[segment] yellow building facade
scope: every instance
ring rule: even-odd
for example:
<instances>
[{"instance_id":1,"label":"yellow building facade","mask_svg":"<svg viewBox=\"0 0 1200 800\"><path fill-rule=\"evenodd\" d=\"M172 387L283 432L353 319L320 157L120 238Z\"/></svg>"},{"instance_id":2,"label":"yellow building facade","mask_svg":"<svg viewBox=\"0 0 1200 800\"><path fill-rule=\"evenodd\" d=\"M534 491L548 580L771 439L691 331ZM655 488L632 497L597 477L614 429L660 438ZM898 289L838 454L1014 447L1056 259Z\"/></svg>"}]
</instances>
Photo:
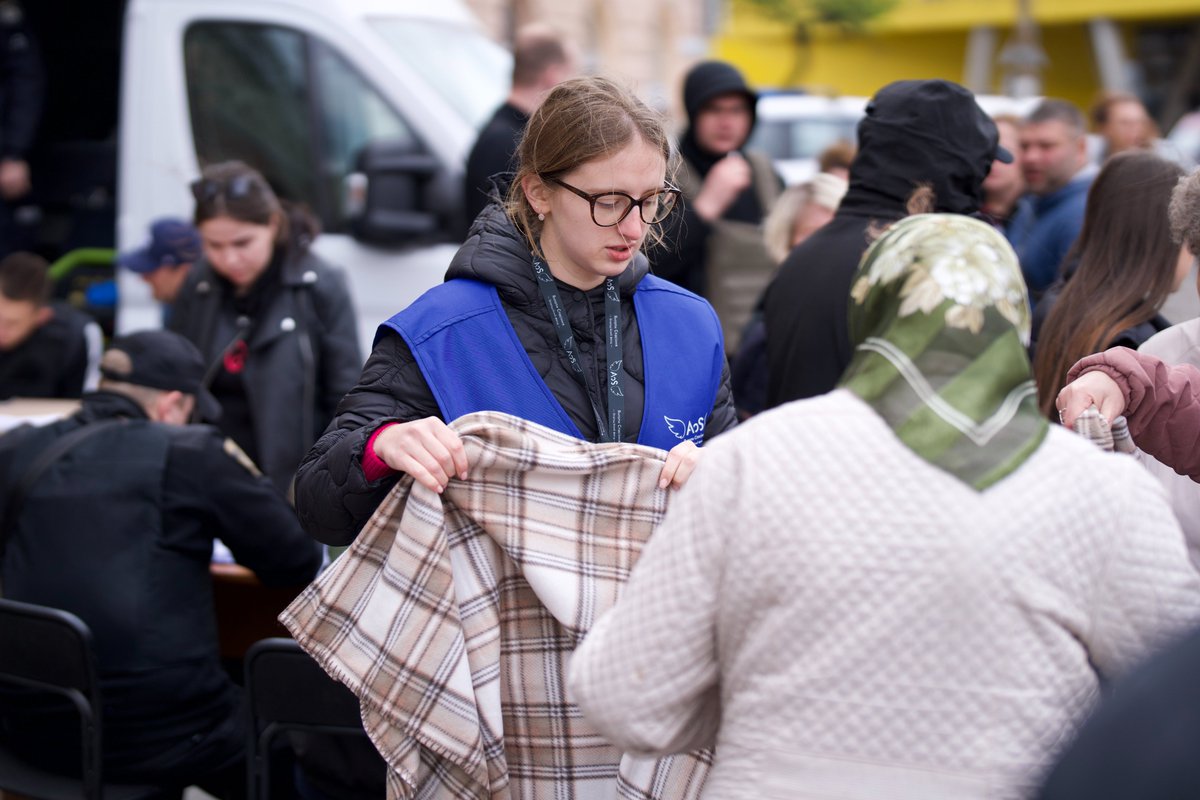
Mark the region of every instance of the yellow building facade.
<instances>
[{"instance_id":1,"label":"yellow building facade","mask_svg":"<svg viewBox=\"0 0 1200 800\"><path fill-rule=\"evenodd\" d=\"M793 33L784 24L769 18L747 0L732 0L714 43L714 55L737 63L757 86L868 96L890 81L902 79L945 78L963 83L979 93L1010 93L1000 53L1014 40L1021 3L1017 0L901 0L857 34L828 28L813 29L808 45L797 47ZM1041 94L1066 98L1086 108L1100 89L1122 89L1138 92L1160 118L1177 116L1195 101L1198 67L1187 54L1200 51L1200 0L1027 0L1025 5L1046 58L1039 72Z\"/></svg>"}]
</instances>

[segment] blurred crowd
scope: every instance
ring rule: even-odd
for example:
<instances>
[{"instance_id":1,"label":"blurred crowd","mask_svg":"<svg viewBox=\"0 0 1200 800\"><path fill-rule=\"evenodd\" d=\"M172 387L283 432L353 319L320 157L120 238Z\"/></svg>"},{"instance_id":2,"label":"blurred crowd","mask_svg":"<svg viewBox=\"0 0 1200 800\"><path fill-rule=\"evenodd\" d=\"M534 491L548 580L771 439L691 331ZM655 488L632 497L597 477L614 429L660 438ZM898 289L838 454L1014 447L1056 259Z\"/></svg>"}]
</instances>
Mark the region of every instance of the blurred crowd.
<instances>
[{"instance_id":1,"label":"blurred crowd","mask_svg":"<svg viewBox=\"0 0 1200 800\"><path fill-rule=\"evenodd\" d=\"M73 611L93 630L104 697L104 772L114 780L157 784L166 798L195 783L221 798L246 796L246 706L217 649L208 567L217 538L266 585L319 587L327 619L300 643L361 697L371 737L347 746L316 736L294 740L296 770L279 797L615 796L632 784L647 797L1187 797L1199 790L1200 702L1189 680L1200 616L1200 320L1166 320L1162 306L1193 275L1200 241L1200 173L1170 157L1136 95L1105 94L1087 114L1065 99L1043 98L1027 116L988 116L967 89L946 80L891 81L871 98L854 140L831 144L810 181L786 187L768 156L750 147L759 95L732 63L701 61L684 78L679 133L623 85L580 72L577 48L541 24L517 32L511 89L466 160L465 193L472 223L441 284L381 324L365 361L348 286L356 272L317 255L318 222L241 160L206 165L192 183L193 218L160 217L117 265L143 278L162 307L163 327L103 340L96 322L54 296L51 266L10 239L0 243L0 398L78 398L78 410L50 424L20 426L0 438L0 561L3 598ZM0 743L45 768L69 774L80 755L62 743L70 709L0 693ZM8 202L27 189L18 129L1 132L0 193ZM693 753L694 762L659 761L650 781L626 759ZM351 603L347 592L382 575L388 593ZM1127 429L1134 456L1094 445ZM385 661L335 661L348 641ZM502 527L507 539L463 547L472 534ZM431 659L443 635L459 661ZM439 706L476 722L443 726ZM24 94L5 92L0 105L29 108ZM368 695L385 663L387 696ZM465 691L502 675L497 694ZM613 479L613 460L642 466ZM441 569L451 592L425 583Z\"/></svg>"}]
</instances>

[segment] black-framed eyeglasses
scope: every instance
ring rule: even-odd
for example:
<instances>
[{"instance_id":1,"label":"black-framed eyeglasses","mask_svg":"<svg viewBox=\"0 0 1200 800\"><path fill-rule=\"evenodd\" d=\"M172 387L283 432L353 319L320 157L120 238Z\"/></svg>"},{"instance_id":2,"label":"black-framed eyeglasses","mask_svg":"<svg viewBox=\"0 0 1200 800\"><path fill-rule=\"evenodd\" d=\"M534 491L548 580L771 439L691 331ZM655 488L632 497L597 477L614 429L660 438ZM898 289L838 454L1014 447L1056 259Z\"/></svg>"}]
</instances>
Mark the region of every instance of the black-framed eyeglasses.
<instances>
[{"instance_id":1,"label":"black-framed eyeglasses","mask_svg":"<svg viewBox=\"0 0 1200 800\"><path fill-rule=\"evenodd\" d=\"M238 174L227 180L223 181L203 177L191 182L190 188L196 203L204 203L209 202L222 195L227 199L240 199L249 195L254 185L255 176L250 174Z\"/></svg>"},{"instance_id":2,"label":"black-framed eyeglasses","mask_svg":"<svg viewBox=\"0 0 1200 800\"><path fill-rule=\"evenodd\" d=\"M638 199L624 192L609 192L590 194L557 178L543 176L544 180L562 187L582 198L590 203L593 222L600 227L611 227L617 225L627 217L634 207L637 207L642 221L647 224L654 224L662 221L667 217L681 193L679 189L669 185L651 192Z\"/></svg>"}]
</instances>

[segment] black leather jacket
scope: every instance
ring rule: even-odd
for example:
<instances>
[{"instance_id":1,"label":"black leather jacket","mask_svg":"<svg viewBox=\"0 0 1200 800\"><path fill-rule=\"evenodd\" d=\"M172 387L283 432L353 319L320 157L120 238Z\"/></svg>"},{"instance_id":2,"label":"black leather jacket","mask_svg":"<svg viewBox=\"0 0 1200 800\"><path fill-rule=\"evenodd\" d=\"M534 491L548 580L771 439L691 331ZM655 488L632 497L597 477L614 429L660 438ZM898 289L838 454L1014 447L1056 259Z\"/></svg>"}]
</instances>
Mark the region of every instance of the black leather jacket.
<instances>
[{"instance_id":1,"label":"black leather jacket","mask_svg":"<svg viewBox=\"0 0 1200 800\"><path fill-rule=\"evenodd\" d=\"M262 470L282 492L289 492L300 460L330 420L342 396L354 385L362 365L356 320L344 274L308 251L298 257L285 257L280 275L284 289L273 293L257 317L241 327L230 291L203 258L197 262L173 307L169 327L195 343L207 361L218 368L225 351L241 333L247 336L248 352L243 376L255 430L255 448Z\"/></svg>"},{"instance_id":2,"label":"black leather jacket","mask_svg":"<svg viewBox=\"0 0 1200 800\"><path fill-rule=\"evenodd\" d=\"M395 481L395 476L373 483L366 482L361 465L363 449L371 434L383 423L441 416L440 409L404 340L389 329L384 329L356 386L343 401L333 422L305 459L297 475L296 504L303 526L316 539L331 544L346 544L352 540ZM585 438L599 440L589 394L572 374L534 279L530 252L522 237L499 208L493 204L476 220L470 236L453 260L445 278L467 278L495 285L512 326L537 370ZM623 439L633 443L639 436L644 397L644 377L641 341L632 299L636 284L647 274L647 261L639 254L618 281L623 307L623 328L626 416L630 424ZM585 367L595 378L588 382L591 392L606 384L603 286L583 292L560 281L558 285ZM736 425L727 365L706 428L706 439ZM598 398L598 407L606 407L605 398Z\"/></svg>"}]
</instances>

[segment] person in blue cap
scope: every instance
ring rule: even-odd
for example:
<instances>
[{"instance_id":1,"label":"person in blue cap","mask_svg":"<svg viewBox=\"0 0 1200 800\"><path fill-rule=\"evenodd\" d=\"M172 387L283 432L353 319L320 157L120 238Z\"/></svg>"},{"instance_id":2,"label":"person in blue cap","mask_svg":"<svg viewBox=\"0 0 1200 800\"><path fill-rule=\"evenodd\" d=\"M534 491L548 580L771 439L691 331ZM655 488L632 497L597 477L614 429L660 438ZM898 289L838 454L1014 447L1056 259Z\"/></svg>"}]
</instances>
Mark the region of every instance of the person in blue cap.
<instances>
[{"instance_id":1,"label":"person in blue cap","mask_svg":"<svg viewBox=\"0 0 1200 800\"><path fill-rule=\"evenodd\" d=\"M139 275L150 287L155 300L169 306L174 302L189 273L192 263L200 257L202 247L200 237L195 227L180 218L161 218L152 222L149 241L140 248L121 254L118 258L118 264Z\"/></svg>"}]
</instances>

